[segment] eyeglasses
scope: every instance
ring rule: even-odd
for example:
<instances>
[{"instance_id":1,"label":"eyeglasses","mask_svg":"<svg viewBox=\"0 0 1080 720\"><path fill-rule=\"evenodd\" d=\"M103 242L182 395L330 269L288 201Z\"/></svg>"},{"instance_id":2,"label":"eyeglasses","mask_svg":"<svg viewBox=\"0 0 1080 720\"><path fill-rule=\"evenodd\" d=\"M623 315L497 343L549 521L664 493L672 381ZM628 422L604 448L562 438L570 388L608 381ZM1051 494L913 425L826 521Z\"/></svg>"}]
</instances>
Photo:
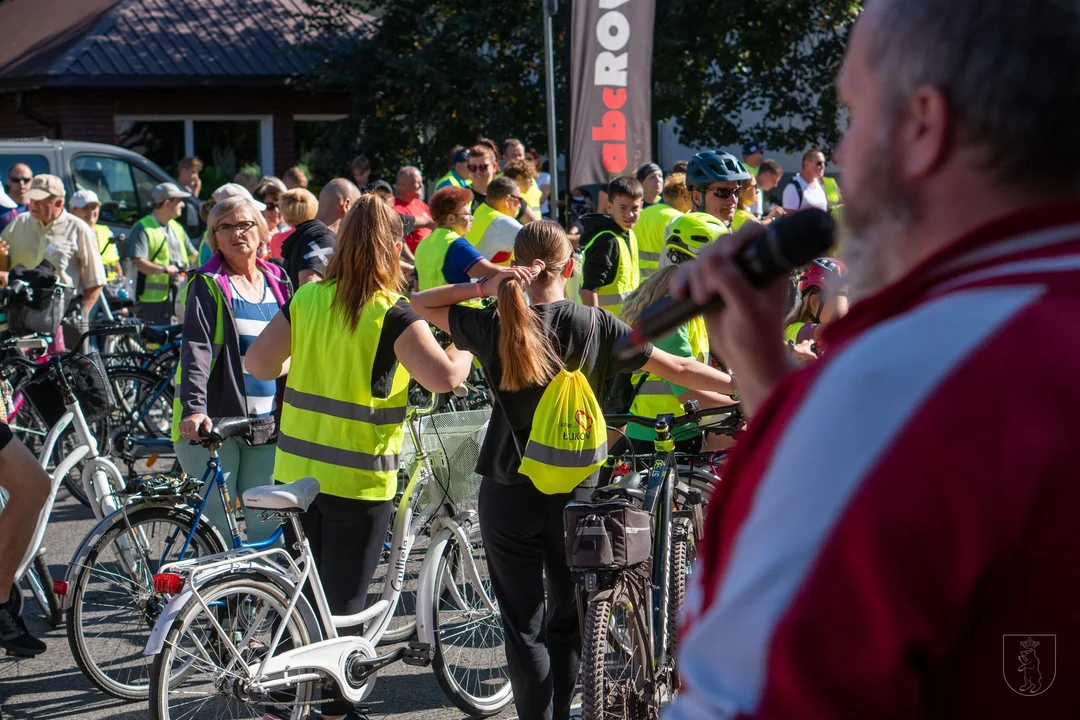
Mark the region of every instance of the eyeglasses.
<instances>
[{"instance_id":1,"label":"eyeglasses","mask_svg":"<svg viewBox=\"0 0 1080 720\"><path fill-rule=\"evenodd\" d=\"M734 188L714 188L707 191L715 198L723 200L729 199L738 194L742 188L742 186L738 186Z\"/></svg>"},{"instance_id":2,"label":"eyeglasses","mask_svg":"<svg viewBox=\"0 0 1080 720\"><path fill-rule=\"evenodd\" d=\"M825 161L816 161L812 164L819 167L823 167L826 165Z\"/></svg>"},{"instance_id":3,"label":"eyeglasses","mask_svg":"<svg viewBox=\"0 0 1080 720\"><path fill-rule=\"evenodd\" d=\"M523 199L520 195L511 195L506 197L509 199L515 200L516 202L520 203L524 200Z\"/></svg>"},{"instance_id":4,"label":"eyeglasses","mask_svg":"<svg viewBox=\"0 0 1080 720\"><path fill-rule=\"evenodd\" d=\"M26 176L28 177L17 177L9 176L8 181L15 183L24 183L28 184L32 182L32 177Z\"/></svg>"},{"instance_id":5,"label":"eyeglasses","mask_svg":"<svg viewBox=\"0 0 1080 720\"><path fill-rule=\"evenodd\" d=\"M244 235L254 227L255 227L256 223L251 221L245 221L235 224L220 224L215 228L215 232L231 233L235 231L239 231L239 234Z\"/></svg>"},{"instance_id":6,"label":"eyeglasses","mask_svg":"<svg viewBox=\"0 0 1080 720\"><path fill-rule=\"evenodd\" d=\"M459 218L464 219L471 218L475 217L469 212L465 212L463 213L453 213L453 215Z\"/></svg>"},{"instance_id":7,"label":"eyeglasses","mask_svg":"<svg viewBox=\"0 0 1080 720\"><path fill-rule=\"evenodd\" d=\"M274 211L278 210L278 204L273 202L265 202L265 211Z\"/></svg>"},{"instance_id":8,"label":"eyeglasses","mask_svg":"<svg viewBox=\"0 0 1080 720\"><path fill-rule=\"evenodd\" d=\"M489 168L489 164L475 165L469 164L468 169L472 172L481 172L486 170Z\"/></svg>"}]
</instances>

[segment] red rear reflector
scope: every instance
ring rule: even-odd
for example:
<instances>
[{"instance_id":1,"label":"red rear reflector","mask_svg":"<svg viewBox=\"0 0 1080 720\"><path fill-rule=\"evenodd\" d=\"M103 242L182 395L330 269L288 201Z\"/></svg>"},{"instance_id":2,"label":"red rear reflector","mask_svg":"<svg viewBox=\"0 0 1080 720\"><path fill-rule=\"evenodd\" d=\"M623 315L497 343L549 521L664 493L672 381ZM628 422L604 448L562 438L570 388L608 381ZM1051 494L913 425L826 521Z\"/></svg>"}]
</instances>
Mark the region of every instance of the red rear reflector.
<instances>
[{"instance_id":1,"label":"red rear reflector","mask_svg":"<svg viewBox=\"0 0 1080 720\"><path fill-rule=\"evenodd\" d=\"M174 573L157 573L153 578L155 591L159 593L173 595L178 594L181 590L184 584L184 576Z\"/></svg>"},{"instance_id":2,"label":"red rear reflector","mask_svg":"<svg viewBox=\"0 0 1080 720\"><path fill-rule=\"evenodd\" d=\"M68 582L63 580L53 580L53 591L55 595L62 596L66 596L68 592Z\"/></svg>"},{"instance_id":3,"label":"red rear reflector","mask_svg":"<svg viewBox=\"0 0 1080 720\"><path fill-rule=\"evenodd\" d=\"M612 475L615 476L625 476L631 472L631 468L629 464L624 462L614 467Z\"/></svg>"}]
</instances>

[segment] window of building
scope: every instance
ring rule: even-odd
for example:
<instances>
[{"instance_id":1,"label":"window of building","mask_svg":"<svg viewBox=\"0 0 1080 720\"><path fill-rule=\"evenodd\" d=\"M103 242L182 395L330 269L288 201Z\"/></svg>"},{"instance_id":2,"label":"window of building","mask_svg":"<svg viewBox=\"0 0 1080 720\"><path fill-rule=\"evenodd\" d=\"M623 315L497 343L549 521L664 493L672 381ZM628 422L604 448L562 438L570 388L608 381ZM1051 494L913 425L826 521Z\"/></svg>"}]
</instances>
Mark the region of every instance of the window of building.
<instances>
[{"instance_id":1,"label":"window of building","mask_svg":"<svg viewBox=\"0 0 1080 720\"><path fill-rule=\"evenodd\" d=\"M339 126L345 115L336 114L332 115L294 115L294 125L295 151L298 164L306 168L311 185L321 186L337 176L347 176L347 168L335 167L328 151L330 134Z\"/></svg>"},{"instance_id":2,"label":"window of building","mask_svg":"<svg viewBox=\"0 0 1080 720\"><path fill-rule=\"evenodd\" d=\"M138 153L158 165L172 176L176 178L178 161L185 156L185 123L181 120L154 121L150 120L123 120L117 123L117 144Z\"/></svg>"}]
</instances>

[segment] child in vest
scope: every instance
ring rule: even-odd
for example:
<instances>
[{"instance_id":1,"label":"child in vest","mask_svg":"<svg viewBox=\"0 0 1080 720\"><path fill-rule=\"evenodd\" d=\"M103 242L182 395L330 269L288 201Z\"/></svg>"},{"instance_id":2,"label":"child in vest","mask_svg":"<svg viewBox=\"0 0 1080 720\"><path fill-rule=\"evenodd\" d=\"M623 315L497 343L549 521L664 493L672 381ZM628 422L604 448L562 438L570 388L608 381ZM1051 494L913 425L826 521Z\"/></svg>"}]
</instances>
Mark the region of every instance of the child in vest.
<instances>
[{"instance_id":1,"label":"child in vest","mask_svg":"<svg viewBox=\"0 0 1080 720\"><path fill-rule=\"evenodd\" d=\"M643 189L641 183L631 176L623 176L613 179L608 187L610 213L588 215L582 218L581 246L584 254L583 273L580 295L582 304L589 306L598 306L618 317L621 313L624 300L638 287L639 277L637 241L632 229L639 219L643 204Z\"/></svg>"}]
</instances>

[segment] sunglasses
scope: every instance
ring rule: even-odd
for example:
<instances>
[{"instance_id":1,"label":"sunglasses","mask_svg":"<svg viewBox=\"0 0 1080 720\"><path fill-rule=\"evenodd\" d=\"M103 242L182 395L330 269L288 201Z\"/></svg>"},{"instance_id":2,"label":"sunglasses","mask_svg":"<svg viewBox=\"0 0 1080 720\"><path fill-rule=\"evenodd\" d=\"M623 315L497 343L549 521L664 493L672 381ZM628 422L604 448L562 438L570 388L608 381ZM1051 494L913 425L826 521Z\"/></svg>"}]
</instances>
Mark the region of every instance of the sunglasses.
<instances>
[{"instance_id":1,"label":"sunglasses","mask_svg":"<svg viewBox=\"0 0 1080 720\"><path fill-rule=\"evenodd\" d=\"M271 202L264 202L266 207L266 211L276 211L279 207L277 203Z\"/></svg>"},{"instance_id":2,"label":"sunglasses","mask_svg":"<svg viewBox=\"0 0 1080 720\"><path fill-rule=\"evenodd\" d=\"M506 197L508 197L508 198L516 201L520 204L523 200L523 198L519 195L511 195Z\"/></svg>"},{"instance_id":3,"label":"sunglasses","mask_svg":"<svg viewBox=\"0 0 1080 720\"><path fill-rule=\"evenodd\" d=\"M710 193L715 198L723 200L727 200L738 194L743 187L739 186L734 188L715 188L705 191Z\"/></svg>"},{"instance_id":4,"label":"sunglasses","mask_svg":"<svg viewBox=\"0 0 1080 720\"><path fill-rule=\"evenodd\" d=\"M823 161L815 161L814 164L815 166L822 167L826 165L827 164Z\"/></svg>"},{"instance_id":5,"label":"sunglasses","mask_svg":"<svg viewBox=\"0 0 1080 720\"><path fill-rule=\"evenodd\" d=\"M472 172L481 172L487 170L490 166L487 164L479 165L475 165L469 164L468 169Z\"/></svg>"},{"instance_id":6,"label":"sunglasses","mask_svg":"<svg viewBox=\"0 0 1080 720\"><path fill-rule=\"evenodd\" d=\"M28 184L32 182L32 177L15 177L9 176L8 181L15 183L24 183Z\"/></svg>"}]
</instances>

